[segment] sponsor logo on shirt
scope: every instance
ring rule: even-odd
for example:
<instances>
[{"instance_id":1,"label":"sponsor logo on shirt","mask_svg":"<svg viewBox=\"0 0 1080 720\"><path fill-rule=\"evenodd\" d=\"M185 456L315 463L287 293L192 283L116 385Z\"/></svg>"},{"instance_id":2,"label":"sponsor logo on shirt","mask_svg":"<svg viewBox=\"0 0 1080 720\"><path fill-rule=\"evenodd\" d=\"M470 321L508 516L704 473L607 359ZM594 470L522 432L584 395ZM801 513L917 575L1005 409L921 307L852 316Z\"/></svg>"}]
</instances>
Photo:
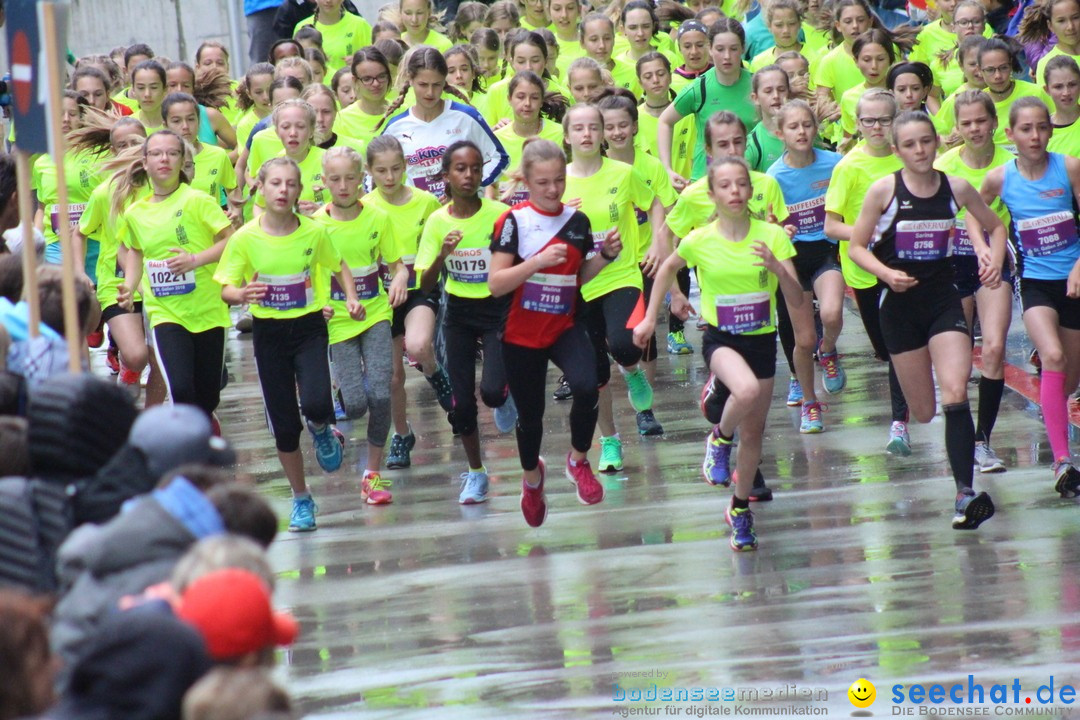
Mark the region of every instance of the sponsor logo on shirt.
<instances>
[{"instance_id":1,"label":"sponsor logo on shirt","mask_svg":"<svg viewBox=\"0 0 1080 720\"><path fill-rule=\"evenodd\" d=\"M1047 190L1040 193L1039 196L1041 198L1051 198L1060 197L1065 194L1065 190L1062 188L1054 188L1056 189Z\"/></svg>"}]
</instances>

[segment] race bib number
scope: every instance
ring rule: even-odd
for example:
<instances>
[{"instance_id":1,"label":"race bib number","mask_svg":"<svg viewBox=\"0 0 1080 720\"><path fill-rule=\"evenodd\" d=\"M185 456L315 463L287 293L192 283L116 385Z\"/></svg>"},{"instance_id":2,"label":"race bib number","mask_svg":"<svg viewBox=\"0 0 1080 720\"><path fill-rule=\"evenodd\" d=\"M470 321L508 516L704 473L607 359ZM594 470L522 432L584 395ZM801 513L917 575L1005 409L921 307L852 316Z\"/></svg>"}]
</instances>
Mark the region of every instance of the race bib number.
<instances>
[{"instance_id":1,"label":"race bib number","mask_svg":"<svg viewBox=\"0 0 1080 720\"><path fill-rule=\"evenodd\" d=\"M901 221L897 223L895 237L897 258L904 261L916 261L920 262L940 260L951 256L955 218L940 220Z\"/></svg>"},{"instance_id":2,"label":"race bib number","mask_svg":"<svg viewBox=\"0 0 1080 720\"><path fill-rule=\"evenodd\" d=\"M577 291L577 275L569 275L535 273L524 283L521 304L523 309L547 314L566 315L572 311Z\"/></svg>"},{"instance_id":3,"label":"race bib number","mask_svg":"<svg viewBox=\"0 0 1080 720\"><path fill-rule=\"evenodd\" d=\"M379 267L373 264L362 268L350 268L353 279L357 297L361 301L374 299L379 294ZM346 295L336 276L331 274L331 300L346 302Z\"/></svg>"},{"instance_id":4,"label":"race bib number","mask_svg":"<svg viewBox=\"0 0 1080 720\"><path fill-rule=\"evenodd\" d=\"M717 326L720 330L733 334L746 334L767 327L771 324L771 295L765 292L737 295L717 295L715 299L717 318Z\"/></svg>"},{"instance_id":5,"label":"race bib number","mask_svg":"<svg viewBox=\"0 0 1080 720\"><path fill-rule=\"evenodd\" d=\"M788 206L789 219L787 223L796 225L796 237L823 233L825 218L825 195Z\"/></svg>"},{"instance_id":6,"label":"race bib number","mask_svg":"<svg viewBox=\"0 0 1080 720\"><path fill-rule=\"evenodd\" d=\"M441 199L446 195L446 185L445 181L440 174L435 174L430 176L417 176L412 179L413 186L417 188L431 193Z\"/></svg>"},{"instance_id":7,"label":"race bib number","mask_svg":"<svg viewBox=\"0 0 1080 720\"><path fill-rule=\"evenodd\" d=\"M313 292L309 269L302 272L290 275L260 275L257 279L267 285L266 293L260 304L264 307L280 311L292 310L306 307L314 302Z\"/></svg>"},{"instance_id":8,"label":"race bib number","mask_svg":"<svg viewBox=\"0 0 1080 720\"><path fill-rule=\"evenodd\" d=\"M1077 231L1075 218L1071 212L1064 211L1035 218L1016 220L1016 227L1023 253L1034 257L1051 255L1074 245L1077 241Z\"/></svg>"},{"instance_id":9,"label":"race bib number","mask_svg":"<svg viewBox=\"0 0 1080 720\"><path fill-rule=\"evenodd\" d=\"M457 282L475 284L487 282L491 255L490 248L476 248L475 249L455 250L446 260L445 265L451 278Z\"/></svg>"},{"instance_id":10,"label":"race bib number","mask_svg":"<svg viewBox=\"0 0 1080 720\"><path fill-rule=\"evenodd\" d=\"M82 215L86 208L86 203L79 203L75 204L69 204L69 227L73 230L77 229ZM55 234L59 234L60 222L59 205L49 205L49 212L51 230Z\"/></svg>"},{"instance_id":11,"label":"race bib number","mask_svg":"<svg viewBox=\"0 0 1080 720\"><path fill-rule=\"evenodd\" d=\"M408 289L416 288L417 278L415 268L416 255L405 255L400 258L405 263L408 273ZM389 265L380 262L379 269L384 288L388 290L393 278Z\"/></svg>"},{"instance_id":12,"label":"race bib number","mask_svg":"<svg viewBox=\"0 0 1080 720\"><path fill-rule=\"evenodd\" d=\"M174 275L169 268L166 260L147 260L145 264L147 277L154 296L159 298L189 294L195 290L195 276L193 270L180 275Z\"/></svg>"},{"instance_id":13,"label":"race bib number","mask_svg":"<svg viewBox=\"0 0 1080 720\"><path fill-rule=\"evenodd\" d=\"M975 256L975 251L970 237L968 234L964 221L958 220L955 227L956 232L954 242L953 255L959 257L968 257Z\"/></svg>"}]
</instances>

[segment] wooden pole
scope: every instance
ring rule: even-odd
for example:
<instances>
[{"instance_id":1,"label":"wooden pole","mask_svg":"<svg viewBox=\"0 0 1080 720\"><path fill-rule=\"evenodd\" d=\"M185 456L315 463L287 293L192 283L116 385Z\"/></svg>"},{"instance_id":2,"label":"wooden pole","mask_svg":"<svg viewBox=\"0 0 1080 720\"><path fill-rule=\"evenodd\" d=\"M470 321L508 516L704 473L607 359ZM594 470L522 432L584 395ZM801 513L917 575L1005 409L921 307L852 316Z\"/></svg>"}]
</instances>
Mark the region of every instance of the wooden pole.
<instances>
[{"instance_id":1,"label":"wooden pole","mask_svg":"<svg viewBox=\"0 0 1080 720\"><path fill-rule=\"evenodd\" d=\"M60 49L57 44L56 6L50 2L43 2L40 7L44 33L44 53L46 60L50 110L49 127L57 180L57 200L58 230L62 252L62 290L63 312L69 359L69 370L73 373L81 373L81 362L82 329L79 324L75 291L75 274L71 235L69 208L64 162L66 151L66 142L56 115L62 111L62 79L59 65Z\"/></svg>"},{"instance_id":2,"label":"wooden pole","mask_svg":"<svg viewBox=\"0 0 1080 720\"><path fill-rule=\"evenodd\" d=\"M28 152L17 150L15 155L17 175L17 189L22 239L22 257L24 281L24 297L28 305L29 337L36 338L39 334L40 316L37 271L37 251L33 226L33 203L31 185L31 172Z\"/></svg>"}]
</instances>

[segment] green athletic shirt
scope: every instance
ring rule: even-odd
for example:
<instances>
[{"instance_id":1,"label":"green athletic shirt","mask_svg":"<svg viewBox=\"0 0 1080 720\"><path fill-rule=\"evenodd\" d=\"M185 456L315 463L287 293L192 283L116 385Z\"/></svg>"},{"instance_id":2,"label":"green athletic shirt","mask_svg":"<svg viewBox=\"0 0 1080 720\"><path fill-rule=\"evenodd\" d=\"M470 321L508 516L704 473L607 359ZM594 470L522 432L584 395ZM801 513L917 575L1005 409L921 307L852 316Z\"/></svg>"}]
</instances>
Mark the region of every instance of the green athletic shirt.
<instances>
[{"instance_id":1,"label":"green athletic shirt","mask_svg":"<svg viewBox=\"0 0 1080 720\"><path fill-rule=\"evenodd\" d=\"M709 71L689 84L680 91L673 102L675 108L681 116L695 115L697 136L691 180L695 180L705 175L707 163L706 156L705 129L707 120L715 113L722 110L730 110L740 118L750 131L757 122L757 111L749 99L752 88L750 71L743 69L737 82L729 86L721 85L717 79L715 71Z\"/></svg>"}]
</instances>

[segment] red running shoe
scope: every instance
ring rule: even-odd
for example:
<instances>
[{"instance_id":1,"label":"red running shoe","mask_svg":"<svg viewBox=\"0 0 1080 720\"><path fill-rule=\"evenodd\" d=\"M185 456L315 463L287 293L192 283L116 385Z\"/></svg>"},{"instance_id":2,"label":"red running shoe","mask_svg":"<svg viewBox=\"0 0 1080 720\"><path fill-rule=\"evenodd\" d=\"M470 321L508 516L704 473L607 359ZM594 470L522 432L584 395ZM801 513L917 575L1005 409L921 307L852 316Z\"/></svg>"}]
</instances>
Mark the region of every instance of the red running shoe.
<instances>
[{"instance_id":1,"label":"red running shoe","mask_svg":"<svg viewBox=\"0 0 1080 720\"><path fill-rule=\"evenodd\" d=\"M605 494L604 488L595 476L587 459L580 461L576 466L571 464L568 453L566 467L566 474L568 478L576 487L579 502L586 505L593 505L603 501Z\"/></svg>"},{"instance_id":2,"label":"red running shoe","mask_svg":"<svg viewBox=\"0 0 1080 720\"><path fill-rule=\"evenodd\" d=\"M546 473L546 469L544 461L540 459L538 467L541 479L538 487L531 487L523 480L520 504L523 515L528 525L535 528L540 526L545 522L547 511L546 500L544 494L544 480Z\"/></svg>"}]
</instances>

